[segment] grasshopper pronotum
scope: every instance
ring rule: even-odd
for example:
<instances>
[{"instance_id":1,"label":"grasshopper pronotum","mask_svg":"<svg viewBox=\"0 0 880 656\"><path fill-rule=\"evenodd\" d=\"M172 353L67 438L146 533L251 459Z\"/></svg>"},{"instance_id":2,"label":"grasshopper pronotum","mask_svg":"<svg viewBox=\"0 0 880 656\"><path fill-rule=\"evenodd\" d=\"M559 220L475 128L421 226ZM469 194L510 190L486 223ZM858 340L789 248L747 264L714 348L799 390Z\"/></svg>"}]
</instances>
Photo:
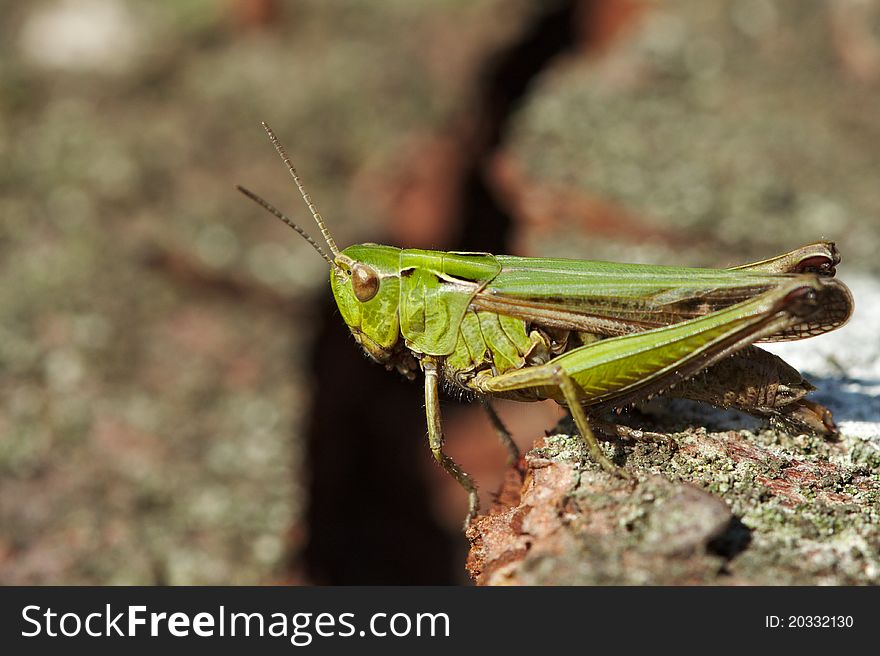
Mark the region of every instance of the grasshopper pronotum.
<instances>
[{"instance_id":1,"label":"grasshopper pronotum","mask_svg":"<svg viewBox=\"0 0 880 656\"><path fill-rule=\"evenodd\" d=\"M848 288L833 277L840 258L833 242L817 242L767 260L727 269L706 269L409 249L367 243L339 250L278 139L264 122L264 128L287 167L320 230L330 254L281 212L247 189L238 189L300 233L330 265L330 283L338 308L356 341L373 360L412 379L420 369L424 374L428 440L435 459L469 492L469 521L479 510L474 480L444 453L438 394L441 382L479 397L514 458L518 450L487 401L493 397L527 401L552 399L569 409L591 458L607 471L627 477L631 474L611 462L602 451L591 428L601 414L663 392L780 421L796 429L831 435L837 432L829 411L803 397L814 388L781 359L755 347L753 343L806 338L838 328L850 317L853 302Z\"/></svg>"}]
</instances>

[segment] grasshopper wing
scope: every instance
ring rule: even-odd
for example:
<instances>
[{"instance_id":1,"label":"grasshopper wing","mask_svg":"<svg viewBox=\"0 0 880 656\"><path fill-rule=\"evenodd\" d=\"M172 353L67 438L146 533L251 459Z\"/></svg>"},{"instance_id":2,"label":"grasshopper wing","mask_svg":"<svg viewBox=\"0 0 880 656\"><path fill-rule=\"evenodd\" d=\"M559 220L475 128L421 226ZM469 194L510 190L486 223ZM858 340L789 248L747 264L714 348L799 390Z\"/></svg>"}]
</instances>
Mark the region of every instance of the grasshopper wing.
<instances>
[{"instance_id":1,"label":"grasshopper wing","mask_svg":"<svg viewBox=\"0 0 880 656\"><path fill-rule=\"evenodd\" d=\"M763 337L761 341L775 341L799 339L824 333L842 326L852 313L852 297L846 286L827 275L815 273L780 273L764 270L776 266L772 261L756 263L745 269L707 269L544 258L496 256L501 269L498 275L475 296L472 302L476 308L516 317L544 327L585 332L603 336L614 336L635 333L675 324L719 311L798 280L814 284L819 297L815 312L776 334Z\"/></svg>"}]
</instances>

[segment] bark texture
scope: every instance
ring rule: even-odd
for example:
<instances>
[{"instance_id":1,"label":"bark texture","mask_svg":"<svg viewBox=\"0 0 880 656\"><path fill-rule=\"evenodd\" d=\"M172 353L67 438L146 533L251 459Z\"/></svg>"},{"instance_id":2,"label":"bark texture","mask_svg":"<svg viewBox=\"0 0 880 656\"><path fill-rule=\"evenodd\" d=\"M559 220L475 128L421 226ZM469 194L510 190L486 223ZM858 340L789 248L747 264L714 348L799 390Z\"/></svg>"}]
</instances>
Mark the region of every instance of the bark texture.
<instances>
[{"instance_id":1,"label":"bark texture","mask_svg":"<svg viewBox=\"0 0 880 656\"><path fill-rule=\"evenodd\" d=\"M571 426L563 421L558 433L542 439L509 473L494 508L469 528L470 551L466 568L474 581L482 585L649 584L880 584L880 484L877 477L877 455L858 438L845 438L837 442L770 431L707 431L702 427L669 434L670 441L637 440L606 443L614 458L636 474L637 481L618 480L590 463L584 464Z\"/></svg>"}]
</instances>

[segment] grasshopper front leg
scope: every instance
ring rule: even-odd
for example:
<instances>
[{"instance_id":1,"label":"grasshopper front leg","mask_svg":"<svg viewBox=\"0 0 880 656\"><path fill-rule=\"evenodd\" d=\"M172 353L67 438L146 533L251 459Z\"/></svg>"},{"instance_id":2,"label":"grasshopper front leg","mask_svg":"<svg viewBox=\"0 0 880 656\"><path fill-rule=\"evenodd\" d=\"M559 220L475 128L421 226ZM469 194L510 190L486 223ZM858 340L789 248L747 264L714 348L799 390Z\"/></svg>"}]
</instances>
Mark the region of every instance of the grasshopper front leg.
<instances>
[{"instance_id":1,"label":"grasshopper front leg","mask_svg":"<svg viewBox=\"0 0 880 656\"><path fill-rule=\"evenodd\" d=\"M445 442L440 417L439 392L439 374L437 361L430 357L425 357L422 361L425 379L425 403L429 445L435 460L467 491L469 508L465 523L465 529L477 515L479 508L479 502L476 485L471 477L450 457L442 451Z\"/></svg>"}]
</instances>

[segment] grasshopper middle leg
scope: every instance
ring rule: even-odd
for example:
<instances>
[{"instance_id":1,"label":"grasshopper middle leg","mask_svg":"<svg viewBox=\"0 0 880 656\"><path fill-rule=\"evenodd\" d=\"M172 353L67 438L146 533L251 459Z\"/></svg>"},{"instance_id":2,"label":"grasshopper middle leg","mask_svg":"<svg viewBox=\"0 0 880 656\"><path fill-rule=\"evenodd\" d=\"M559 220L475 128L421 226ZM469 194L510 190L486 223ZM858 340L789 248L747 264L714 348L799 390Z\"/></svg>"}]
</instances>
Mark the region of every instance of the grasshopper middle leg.
<instances>
[{"instance_id":1,"label":"grasshopper middle leg","mask_svg":"<svg viewBox=\"0 0 880 656\"><path fill-rule=\"evenodd\" d=\"M520 451L511 434L504 424L491 404L487 399L481 399L480 403L485 410L493 427L498 435L503 445L508 452L508 464L512 465L518 462L521 456Z\"/></svg>"}]
</instances>

